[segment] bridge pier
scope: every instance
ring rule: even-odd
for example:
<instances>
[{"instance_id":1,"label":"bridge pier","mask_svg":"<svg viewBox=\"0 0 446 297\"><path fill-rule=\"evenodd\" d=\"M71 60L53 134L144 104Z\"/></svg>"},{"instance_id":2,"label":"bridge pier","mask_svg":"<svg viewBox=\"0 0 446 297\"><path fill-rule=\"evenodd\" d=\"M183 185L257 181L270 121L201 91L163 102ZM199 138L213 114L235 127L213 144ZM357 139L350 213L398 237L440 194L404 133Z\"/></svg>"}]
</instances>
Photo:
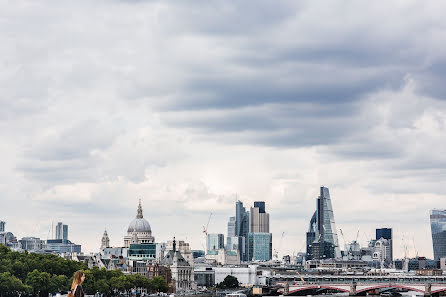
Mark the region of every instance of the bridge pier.
<instances>
[{"instance_id":1,"label":"bridge pier","mask_svg":"<svg viewBox=\"0 0 446 297\"><path fill-rule=\"evenodd\" d=\"M356 296L356 283L352 283L350 286L350 289L349 296Z\"/></svg>"},{"instance_id":2,"label":"bridge pier","mask_svg":"<svg viewBox=\"0 0 446 297\"><path fill-rule=\"evenodd\" d=\"M425 291L424 296L429 297L432 295L431 285L430 283L426 283L425 286Z\"/></svg>"}]
</instances>

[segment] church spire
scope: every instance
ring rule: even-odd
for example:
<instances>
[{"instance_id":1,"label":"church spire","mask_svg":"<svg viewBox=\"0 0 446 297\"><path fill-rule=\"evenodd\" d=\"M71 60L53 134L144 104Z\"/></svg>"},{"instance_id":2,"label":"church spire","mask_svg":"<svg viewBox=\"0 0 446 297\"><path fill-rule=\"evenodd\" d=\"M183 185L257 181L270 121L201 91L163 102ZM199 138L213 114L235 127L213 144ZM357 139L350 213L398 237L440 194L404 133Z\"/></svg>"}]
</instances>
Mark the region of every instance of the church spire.
<instances>
[{"instance_id":1,"label":"church spire","mask_svg":"<svg viewBox=\"0 0 446 297\"><path fill-rule=\"evenodd\" d=\"M139 203L138 207L137 214L136 218L141 219L143 218L143 215L141 203L141 199L139 199Z\"/></svg>"}]
</instances>

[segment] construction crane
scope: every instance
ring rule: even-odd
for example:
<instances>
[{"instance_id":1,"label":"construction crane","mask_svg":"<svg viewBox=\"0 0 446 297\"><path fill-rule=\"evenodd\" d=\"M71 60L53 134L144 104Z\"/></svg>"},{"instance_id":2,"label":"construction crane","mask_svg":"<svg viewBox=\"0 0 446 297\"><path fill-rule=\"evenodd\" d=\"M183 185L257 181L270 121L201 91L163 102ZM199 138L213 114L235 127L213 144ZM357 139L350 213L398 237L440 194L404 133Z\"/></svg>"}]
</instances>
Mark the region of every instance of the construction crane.
<instances>
[{"instance_id":1,"label":"construction crane","mask_svg":"<svg viewBox=\"0 0 446 297\"><path fill-rule=\"evenodd\" d=\"M278 248L274 250L274 256L277 260L278 258L278 254L281 248L282 243L285 233L286 232L282 232L281 238L279 244Z\"/></svg>"},{"instance_id":2,"label":"construction crane","mask_svg":"<svg viewBox=\"0 0 446 297\"><path fill-rule=\"evenodd\" d=\"M204 225L203 228L203 232L207 237L208 233L208 228L212 215L212 213L210 213L206 227Z\"/></svg>"},{"instance_id":3,"label":"construction crane","mask_svg":"<svg viewBox=\"0 0 446 297\"><path fill-rule=\"evenodd\" d=\"M205 236L205 242L207 242L208 233L208 229L210 221L212 216L212 211L209 216L208 221L206 226L203 226L203 232ZM207 250L204 251L207 252Z\"/></svg>"}]
</instances>

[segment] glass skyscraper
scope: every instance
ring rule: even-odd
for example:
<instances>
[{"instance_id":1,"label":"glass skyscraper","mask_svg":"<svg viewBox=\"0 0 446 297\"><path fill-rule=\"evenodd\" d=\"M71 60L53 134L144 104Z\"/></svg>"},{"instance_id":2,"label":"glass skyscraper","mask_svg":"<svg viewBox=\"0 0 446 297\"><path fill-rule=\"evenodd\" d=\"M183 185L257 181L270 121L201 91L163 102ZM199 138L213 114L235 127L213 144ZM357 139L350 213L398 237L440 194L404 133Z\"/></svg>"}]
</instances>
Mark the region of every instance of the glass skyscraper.
<instances>
[{"instance_id":1,"label":"glass skyscraper","mask_svg":"<svg viewBox=\"0 0 446 297\"><path fill-rule=\"evenodd\" d=\"M249 233L248 244L248 257L249 261L254 260L267 261L272 259L272 233Z\"/></svg>"},{"instance_id":2,"label":"glass skyscraper","mask_svg":"<svg viewBox=\"0 0 446 297\"><path fill-rule=\"evenodd\" d=\"M335 223L333 210L329 193L329 189L325 187L320 187L320 195L317 200L316 210L311 219L309 229L307 233L307 259L317 259L340 258L341 256L338 240L337 231Z\"/></svg>"},{"instance_id":3,"label":"glass skyscraper","mask_svg":"<svg viewBox=\"0 0 446 297\"><path fill-rule=\"evenodd\" d=\"M446 210L437 210L435 209L430 211L430 217L432 237L434 256L434 260L438 260L446 257Z\"/></svg>"},{"instance_id":4,"label":"glass skyscraper","mask_svg":"<svg viewBox=\"0 0 446 297\"><path fill-rule=\"evenodd\" d=\"M208 234L207 239L207 251L211 251L220 249L224 248L224 235L222 234Z\"/></svg>"},{"instance_id":5,"label":"glass skyscraper","mask_svg":"<svg viewBox=\"0 0 446 297\"><path fill-rule=\"evenodd\" d=\"M241 237L245 238L244 242L244 246L240 246L239 248L240 256L241 261L248 261L248 256L247 252L248 246L249 221L249 212L247 212L241 201L237 201L236 204L236 212L235 231L235 235Z\"/></svg>"}]
</instances>

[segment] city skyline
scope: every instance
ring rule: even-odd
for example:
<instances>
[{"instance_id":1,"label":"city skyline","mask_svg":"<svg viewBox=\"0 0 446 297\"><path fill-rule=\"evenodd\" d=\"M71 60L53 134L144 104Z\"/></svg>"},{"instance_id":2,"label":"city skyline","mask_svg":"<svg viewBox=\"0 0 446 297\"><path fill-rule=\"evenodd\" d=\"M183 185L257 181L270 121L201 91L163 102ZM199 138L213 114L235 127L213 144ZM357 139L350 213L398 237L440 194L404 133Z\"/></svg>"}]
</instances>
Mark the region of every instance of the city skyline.
<instances>
[{"instance_id":1,"label":"city skyline","mask_svg":"<svg viewBox=\"0 0 446 297\"><path fill-rule=\"evenodd\" d=\"M98 251L105 227L112 245L120 246L140 198L156 241L167 241L174 237L189 242L194 249L201 249L205 242L202 230L212 212L209 233L226 233L228 218L234 215L234 202L241 199L248 209L256 201L266 201L274 250L281 234L285 232L280 254L290 254L305 250L305 236L321 185L329 188L337 226L342 229L347 241L354 240L358 231L361 246L374 237L376 228L393 228L393 258L403 257L405 244L410 254L433 257L429 210L445 208L446 189L441 186L446 175L446 158L441 148L446 147L445 26L443 13L446 3L430 1L410 1L382 3L256 1L243 3L204 1L189 3L157 1L99 1L53 2L38 0L24 3L7 1L0 4L0 89L2 95L0 101L0 218L17 237L36 236L46 240L52 223L62 222L69 226L68 238L88 251Z\"/></svg>"}]
</instances>

